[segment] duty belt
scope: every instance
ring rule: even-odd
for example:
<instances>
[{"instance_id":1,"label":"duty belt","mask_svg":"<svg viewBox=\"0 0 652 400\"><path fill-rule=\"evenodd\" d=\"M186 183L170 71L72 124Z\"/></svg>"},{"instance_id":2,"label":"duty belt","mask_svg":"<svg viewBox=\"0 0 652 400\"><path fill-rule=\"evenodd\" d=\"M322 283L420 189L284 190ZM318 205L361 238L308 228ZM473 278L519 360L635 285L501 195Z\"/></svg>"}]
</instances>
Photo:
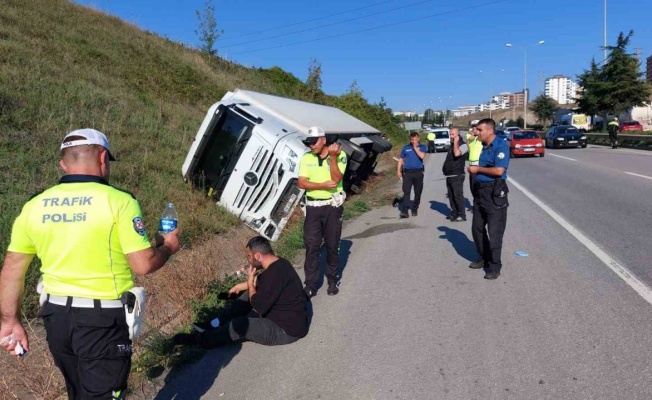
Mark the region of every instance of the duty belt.
<instances>
[{"instance_id":1,"label":"duty belt","mask_svg":"<svg viewBox=\"0 0 652 400\"><path fill-rule=\"evenodd\" d=\"M310 200L307 196L306 200L306 204L307 206L316 207L328 205L332 205L333 199L315 200Z\"/></svg>"},{"instance_id":2,"label":"duty belt","mask_svg":"<svg viewBox=\"0 0 652 400\"><path fill-rule=\"evenodd\" d=\"M99 302L99 306L102 308L123 308L123 304L121 300L98 300L86 298L74 297L60 296L56 296L48 294L47 297L47 301L52 304L64 306L67 306L70 298L71 300L70 307L83 308L95 308L95 302Z\"/></svg>"},{"instance_id":3,"label":"duty belt","mask_svg":"<svg viewBox=\"0 0 652 400\"><path fill-rule=\"evenodd\" d=\"M468 163L472 166L479 166L479 160L477 161L471 161Z\"/></svg>"},{"instance_id":4,"label":"duty belt","mask_svg":"<svg viewBox=\"0 0 652 400\"><path fill-rule=\"evenodd\" d=\"M494 180L495 181L487 182L477 182L476 180L476 186L479 188L483 188L492 187L494 186L496 181Z\"/></svg>"}]
</instances>

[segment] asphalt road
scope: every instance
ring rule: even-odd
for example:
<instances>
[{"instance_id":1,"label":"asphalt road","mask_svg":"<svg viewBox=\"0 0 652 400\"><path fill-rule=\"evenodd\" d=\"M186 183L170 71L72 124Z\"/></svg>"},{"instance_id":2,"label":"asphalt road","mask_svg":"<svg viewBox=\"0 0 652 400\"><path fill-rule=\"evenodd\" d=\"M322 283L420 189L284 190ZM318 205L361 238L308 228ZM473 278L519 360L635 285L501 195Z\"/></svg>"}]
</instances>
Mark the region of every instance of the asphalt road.
<instances>
[{"instance_id":1,"label":"asphalt road","mask_svg":"<svg viewBox=\"0 0 652 400\"><path fill-rule=\"evenodd\" d=\"M586 247L519 190L511 186L508 221L503 250L503 273L496 281L483 280L483 272L466 268L475 255L469 223L451 223L444 218L449 211L440 169L444 154L428 155L426 182L419 217L400 220L397 209L390 207L373 210L345 226L342 244L343 277L339 296L327 297L323 287L313 301L314 314L309 336L289 346L266 347L251 343L213 351L196 364L171 377L156 399L604 399L649 399L652 388L650 359L652 355L652 307ZM624 171L650 176L652 156L623 149L590 148L548 151L545 158L512 159L509 176L561 215L622 264L649 280L644 261L650 259L649 233L652 180L628 174ZM515 251L527 251L528 257L515 256Z\"/></svg>"}]
</instances>

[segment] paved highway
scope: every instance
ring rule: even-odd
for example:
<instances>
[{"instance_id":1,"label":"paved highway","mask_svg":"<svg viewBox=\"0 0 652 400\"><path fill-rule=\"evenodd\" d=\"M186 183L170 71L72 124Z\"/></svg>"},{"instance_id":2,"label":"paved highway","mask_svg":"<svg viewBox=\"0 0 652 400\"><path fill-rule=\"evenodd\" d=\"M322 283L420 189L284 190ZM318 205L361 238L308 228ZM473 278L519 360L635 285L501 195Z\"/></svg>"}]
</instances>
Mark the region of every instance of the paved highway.
<instances>
[{"instance_id":1,"label":"paved highway","mask_svg":"<svg viewBox=\"0 0 652 400\"><path fill-rule=\"evenodd\" d=\"M171 377L156 399L589 399L649 399L652 392L652 334L652 305L588 248L613 259L649 283L652 277L649 272L652 180L625 172L651 177L652 153L620 149L614 150L590 145L588 149L548 150L545 158L512 159L509 174L515 183L511 186L509 216L503 252L504 268L497 281L484 281L483 272L466 268L475 257L469 223L451 223L444 218L448 211L441 171L444 154L429 155L422 209L418 217L400 220L396 208L387 207L371 211L346 226L342 242L344 271L339 296L326 297L324 287L313 300L314 315L309 335L295 344L271 348L250 343L213 351L196 364ZM561 224L516 187L517 183L560 218ZM562 224L577 228L590 245L581 244ZM528 257L515 256L515 251L527 251Z\"/></svg>"}]
</instances>

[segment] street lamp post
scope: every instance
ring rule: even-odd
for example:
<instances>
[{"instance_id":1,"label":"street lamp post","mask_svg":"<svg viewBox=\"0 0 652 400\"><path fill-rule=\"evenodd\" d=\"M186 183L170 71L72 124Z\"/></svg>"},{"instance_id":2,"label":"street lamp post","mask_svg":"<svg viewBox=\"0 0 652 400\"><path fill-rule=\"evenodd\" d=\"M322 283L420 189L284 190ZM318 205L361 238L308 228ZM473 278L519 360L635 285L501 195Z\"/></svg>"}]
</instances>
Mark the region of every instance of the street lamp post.
<instances>
[{"instance_id":1,"label":"street lamp post","mask_svg":"<svg viewBox=\"0 0 652 400\"><path fill-rule=\"evenodd\" d=\"M524 107L523 105L524 113L524 125L523 129L527 129L527 105L528 103L527 94L529 94L529 91L527 91L527 45L524 49L524 80L523 99ZM546 42L544 40L540 40L535 46L542 45ZM512 43L507 43L505 47L513 47Z\"/></svg>"}]
</instances>

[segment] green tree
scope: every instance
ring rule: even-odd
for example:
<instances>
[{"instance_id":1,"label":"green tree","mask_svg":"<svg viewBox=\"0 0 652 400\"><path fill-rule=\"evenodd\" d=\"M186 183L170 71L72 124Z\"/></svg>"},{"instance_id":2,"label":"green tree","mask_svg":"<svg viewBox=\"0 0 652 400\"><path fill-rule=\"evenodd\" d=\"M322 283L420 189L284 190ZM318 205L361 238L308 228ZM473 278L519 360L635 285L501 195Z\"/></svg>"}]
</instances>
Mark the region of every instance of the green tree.
<instances>
[{"instance_id":1,"label":"green tree","mask_svg":"<svg viewBox=\"0 0 652 400\"><path fill-rule=\"evenodd\" d=\"M322 67L320 63L315 59L311 59L310 64L308 68L308 76L306 82L308 93L308 99L312 101L318 100L318 99L323 93L321 89L322 85L322 80L321 76L322 72Z\"/></svg>"},{"instance_id":2,"label":"green tree","mask_svg":"<svg viewBox=\"0 0 652 400\"><path fill-rule=\"evenodd\" d=\"M600 69L594 58L593 58L589 69L577 76L578 80L578 86L582 88L583 91L580 97L575 99L581 112L591 116L595 115L602 111L600 108L600 98L604 96L604 85L603 83Z\"/></svg>"},{"instance_id":3,"label":"green tree","mask_svg":"<svg viewBox=\"0 0 652 400\"><path fill-rule=\"evenodd\" d=\"M552 99L544 94L541 94L531 103L530 108L534 113L537 117L539 121L545 124L549 121L551 121L554 114L559 108L556 102Z\"/></svg>"},{"instance_id":4,"label":"green tree","mask_svg":"<svg viewBox=\"0 0 652 400\"><path fill-rule=\"evenodd\" d=\"M211 0L206 0L206 1L203 13L196 9L196 14L199 21L199 26L198 30L195 30L195 34L198 35L201 44L200 48L202 52L208 55L213 56L217 54L217 50L214 48L217 40L223 34L223 30L217 29L217 22L215 16L215 8Z\"/></svg>"},{"instance_id":5,"label":"green tree","mask_svg":"<svg viewBox=\"0 0 652 400\"><path fill-rule=\"evenodd\" d=\"M608 89L608 95L601 99L605 112L612 114L617 114L635 106L642 106L644 102L648 101L651 94L651 89L649 84L642 79L643 74L640 70L640 65L636 56L626 52L630 39L633 35L633 31L626 36L621 32L618 37L616 46L612 46L606 47L610 52L607 62L602 68L603 82L607 83Z\"/></svg>"}]
</instances>

